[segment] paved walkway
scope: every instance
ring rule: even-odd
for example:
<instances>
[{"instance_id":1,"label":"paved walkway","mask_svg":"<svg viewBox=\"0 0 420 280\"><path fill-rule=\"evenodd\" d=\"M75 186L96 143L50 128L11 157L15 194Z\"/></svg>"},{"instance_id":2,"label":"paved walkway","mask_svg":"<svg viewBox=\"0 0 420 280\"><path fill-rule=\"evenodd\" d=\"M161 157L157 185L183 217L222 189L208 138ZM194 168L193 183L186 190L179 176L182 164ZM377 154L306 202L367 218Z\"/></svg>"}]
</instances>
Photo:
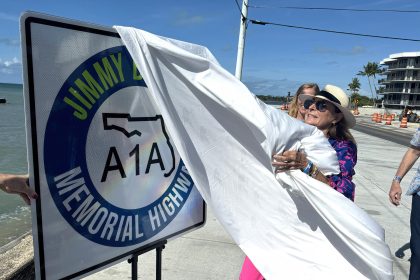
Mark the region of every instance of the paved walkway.
<instances>
[{"instance_id":1,"label":"paved walkway","mask_svg":"<svg viewBox=\"0 0 420 280\"><path fill-rule=\"evenodd\" d=\"M170 240L162 252L162 279L169 280L201 280L212 279L216 280L227 279L239 279L239 274L244 257L243 253L221 226L214 217L211 211L207 210L208 215L206 225L202 228L185 235L174 240ZM91 280L118 279L131 279L131 265L125 261L85 278ZM138 279L156 279L155 268L155 261L156 255L154 250L139 257L138 272Z\"/></svg>"},{"instance_id":2,"label":"paved walkway","mask_svg":"<svg viewBox=\"0 0 420 280\"><path fill-rule=\"evenodd\" d=\"M356 168L356 175L354 179L356 186L356 191L355 202L375 219L386 230L386 241L389 245L394 258L394 267L395 279L407 279L408 277L410 250L403 251L405 255L400 258L395 257L395 253L400 251L406 246L409 241L410 234L409 227L410 205L408 196L403 196L402 203L399 207L395 207L389 202L388 195L388 191L393 177L399 164L400 160L405 152L406 147L360 133L354 131L354 135L359 144L358 161ZM414 175L414 171L410 171L402 185L406 186L410 178Z\"/></svg>"}]
</instances>

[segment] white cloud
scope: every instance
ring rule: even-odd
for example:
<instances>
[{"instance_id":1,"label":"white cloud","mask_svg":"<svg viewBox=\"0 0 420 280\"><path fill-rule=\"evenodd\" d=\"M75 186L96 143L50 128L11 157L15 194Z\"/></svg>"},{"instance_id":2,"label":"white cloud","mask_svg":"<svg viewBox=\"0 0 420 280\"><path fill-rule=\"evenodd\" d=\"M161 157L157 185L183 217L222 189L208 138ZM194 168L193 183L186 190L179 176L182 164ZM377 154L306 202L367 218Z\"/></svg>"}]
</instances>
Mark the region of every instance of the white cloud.
<instances>
[{"instance_id":1,"label":"white cloud","mask_svg":"<svg viewBox=\"0 0 420 280\"><path fill-rule=\"evenodd\" d=\"M194 25L200 24L204 22L204 17L197 15L191 15L187 12L185 11L181 11L183 12L179 12L176 16L174 23L179 26Z\"/></svg>"},{"instance_id":2,"label":"white cloud","mask_svg":"<svg viewBox=\"0 0 420 280\"><path fill-rule=\"evenodd\" d=\"M0 38L0 44L3 44L7 46L19 46L20 44L20 40L16 39L6 38Z\"/></svg>"},{"instance_id":3,"label":"white cloud","mask_svg":"<svg viewBox=\"0 0 420 280\"><path fill-rule=\"evenodd\" d=\"M4 60L0 58L0 72L6 74L10 74L17 73L21 71L21 67L22 63L18 58L14 57L13 59L9 60Z\"/></svg>"},{"instance_id":4,"label":"white cloud","mask_svg":"<svg viewBox=\"0 0 420 280\"><path fill-rule=\"evenodd\" d=\"M362 46L354 46L350 49L337 49L325 47L315 47L314 50L316 53L325 54L332 54L346 56L358 55L364 53L366 53L366 48Z\"/></svg>"},{"instance_id":5,"label":"white cloud","mask_svg":"<svg viewBox=\"0 0 420 280\"><path fill-rule=\"evenodd\" d=\"M4 13L0 12L0 18L1 20L5 20L19 22L19 17L17 16Z\"/></svg>"},{"instance_id":6,"label":"white cloud","mask_svg":"<svg viewBox=\"0 0 420 280\"><path fill-rule=\"evenodd\" d=\"M244 84L248 87L250 91L257 95L286 96L290 92L293 96L298 88L303 82L299 81L293 81L285 78L281 79L277 79L261 78L253 76L248 76L243 79Z\"/></svg>"}]
</instances>

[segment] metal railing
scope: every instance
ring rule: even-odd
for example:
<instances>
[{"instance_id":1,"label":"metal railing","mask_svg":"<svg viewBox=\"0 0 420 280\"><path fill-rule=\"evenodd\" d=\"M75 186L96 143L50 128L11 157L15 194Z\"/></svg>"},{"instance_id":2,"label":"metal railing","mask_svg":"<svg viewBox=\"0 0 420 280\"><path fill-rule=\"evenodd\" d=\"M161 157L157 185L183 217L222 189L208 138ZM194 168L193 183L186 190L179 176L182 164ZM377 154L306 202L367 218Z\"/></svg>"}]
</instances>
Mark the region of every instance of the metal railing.
<instances>
[{"instance_id":1,"label":"metal railing","mask_svg":"<svg viewBox=\"0 0 420 280\"><path fill-rule=\"evenodd\" d=\"M420 88L412 89L396 88L382 88L384 87L380 88L375 92L380 93L390 93L407 94L420 94Z\"/></svg>"},{"instance_id":2,"label":"metal railing","mask_svg":"<svg viewBox=\"0 0 420 280\"><path fill-rule=\"evenodd\" d=\"M392 65L388 65L388 66L386 69L385 67L385 71L387 70L404 69L420 69L420 64L408 65L410 64L406 63L404 64Z\"/></svg>"}]
</instances>

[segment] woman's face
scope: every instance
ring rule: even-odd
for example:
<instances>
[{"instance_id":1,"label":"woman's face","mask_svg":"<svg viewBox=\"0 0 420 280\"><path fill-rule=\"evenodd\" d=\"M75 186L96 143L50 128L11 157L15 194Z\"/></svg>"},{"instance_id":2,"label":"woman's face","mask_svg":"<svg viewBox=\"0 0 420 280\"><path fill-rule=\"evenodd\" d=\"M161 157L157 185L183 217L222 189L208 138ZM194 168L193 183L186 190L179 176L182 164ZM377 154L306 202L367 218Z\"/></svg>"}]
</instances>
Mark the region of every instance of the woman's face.
<instances>
[{"instance_id":1,"label":"woman's face","mask_svg":"<svg viewBox=\"0 0 420 280\"><path fill-rule=\"evenodd\" d=\"M305 100L308 109L306 111L305 119L305 123L315 126L326 134L330 126L340 121L343 117L342 113L336 112L336 107L331 103L323 99L314 98L313 100Z\"/></svg>"},{"instance_id":2,"label":"woman's face","mask_svg":"<svg viewBox=\"0 0 420 280\"><path fill-rule=\"evenodd\" d=\"M305 118L306 110L303 105L303 101L298 98L298 103L297 101L298 109L297 119L302 120L306 119ZM314 88L304 88L301 94L315 96L316 93Z\"/></svg>"}]
</instances>

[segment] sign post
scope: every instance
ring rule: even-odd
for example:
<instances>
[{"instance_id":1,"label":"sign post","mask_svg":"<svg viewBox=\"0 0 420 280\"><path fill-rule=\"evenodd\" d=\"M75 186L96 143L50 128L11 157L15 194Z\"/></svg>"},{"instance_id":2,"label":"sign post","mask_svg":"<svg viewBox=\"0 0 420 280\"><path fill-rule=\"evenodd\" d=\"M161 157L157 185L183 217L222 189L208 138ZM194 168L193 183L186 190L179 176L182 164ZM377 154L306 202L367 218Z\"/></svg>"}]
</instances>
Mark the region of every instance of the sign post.
<instances>
[{"instance_id":1,"label":"sign post","mask_svg":"<svg viewBox=\"0 0 420 280\"><path fill-rule=\"evenodd\" d=\"M161 252L167 240L204 225L205 219L205 205L166 130L164 120L150 98L148 88L126 48L122 44L118 34L112 29L34 13L26 13L21 18L25 103L30 181L40 196L32 208L35 260L37 277L41 279L71 278L87 274L121 260L131 258L137 272L137 256L146 250L157 249L157 269L161 264Z\"/></svg>"}]
</instances>

